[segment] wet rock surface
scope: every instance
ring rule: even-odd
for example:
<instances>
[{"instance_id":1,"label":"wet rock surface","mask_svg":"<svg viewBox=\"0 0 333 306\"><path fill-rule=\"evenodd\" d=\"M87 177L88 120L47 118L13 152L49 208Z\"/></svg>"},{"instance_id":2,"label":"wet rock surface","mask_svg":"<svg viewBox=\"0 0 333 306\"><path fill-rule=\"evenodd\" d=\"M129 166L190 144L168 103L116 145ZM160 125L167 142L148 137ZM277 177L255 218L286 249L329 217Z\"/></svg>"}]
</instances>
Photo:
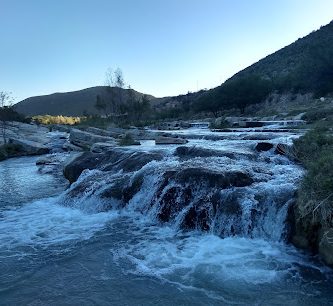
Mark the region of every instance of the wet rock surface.
<instances>
[{"instance_id":1,"label":"wet rock surface","mask_svg":"<svg viewBox=\"0 0 333 306\"><path fill-rule=\"evenodd\" d=\"M111 171L114 173L118 171L129 172L136 171L140 169L145 165L150 162L154 160L160 160L163 158L163 154L157 151L153 152L149 152L128 150L124 148L114 148L100 154L92 152L85 152L80 155L75 159L66 165L64 169L64 176L72 183L76 181L82 172L83 170L87 169L91 170L96 169L106 172Z\"/></svg>"},{"instance_id":2,"label":"wet rock surface","mask_svg":"<svg viewBox=\"0 0 333 306\"><path fill-rule=\"evenodd\" d=\"M267 151L271 150L274 146L272 143L264 142L260 142L256 145L255 149L260 152L263 151Z\"/></svg>"}]
</instances>

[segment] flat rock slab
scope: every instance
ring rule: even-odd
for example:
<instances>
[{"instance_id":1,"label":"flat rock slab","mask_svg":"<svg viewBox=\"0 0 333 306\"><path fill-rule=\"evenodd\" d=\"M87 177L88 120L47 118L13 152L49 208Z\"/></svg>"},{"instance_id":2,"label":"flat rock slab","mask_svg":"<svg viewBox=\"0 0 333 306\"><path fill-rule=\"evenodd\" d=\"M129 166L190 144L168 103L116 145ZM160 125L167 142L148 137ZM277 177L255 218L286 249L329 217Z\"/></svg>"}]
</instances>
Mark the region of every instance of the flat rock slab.
<instances>
[{"instance_id":1,"label":"flat rock slab","mask_svg":"<svg viewBox=\"0 0 333 306\"><path fill-rule=\"evenodd\" d=\"M50 151L48 147L37 142L32 141L23 139L10 139L10 142L21 146L23 151L28 155L37 155L46 154Z\"/></svg>"},{"instance_id":2,"label":"flat rock slab","mask_svg":"<svg viewBox=\"0 0 333 306\"><path fill-rule=\"evenodd\" d=\"M95 143L108 142L110 143L114 142L115 144L115 140L113 137L97 135L89 132L84 131L77 129L72 129L70 133L70 142L75 145L81 147L90 147Z\"/></svg>"}]
</instances>

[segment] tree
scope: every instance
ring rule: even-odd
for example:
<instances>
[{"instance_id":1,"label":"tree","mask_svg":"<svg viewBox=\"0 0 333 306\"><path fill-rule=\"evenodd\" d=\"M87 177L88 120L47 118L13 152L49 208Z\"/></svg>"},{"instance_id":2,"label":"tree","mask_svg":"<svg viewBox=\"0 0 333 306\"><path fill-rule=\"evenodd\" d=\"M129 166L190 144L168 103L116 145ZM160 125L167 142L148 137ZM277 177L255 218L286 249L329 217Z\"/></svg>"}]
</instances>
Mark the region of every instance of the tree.
<instances>
[{"instance_id":1,"label":"tree","mask_svg":"<svg viewBox=\"0 0 333 306\"><path fill-rule=\"evenodd\" d=\"M107 87L108 92L110 96L110 98L104 103L106 103L106 107L104 108L108 109L109 114L117 114L121 112L123 107L121 106L124 102L124 94L123 90L125 85L125 83L122 71L119 67L114 72L112 68L108 68L105 75L105 84Z\"/></svg>"},{"instance_id":2,"label":"tree","mask_svg":"<svg viewBox=\"0 0 333 306\"><path fill-rule=\"evenodd\" d=\"M11 120L13 111L11 108L11 105L13 100L10 94L10 93L4 91L0 91L0 112L1 132L4 144L8 143L7 142L7 134L8 122Z\"/></svg>"},{"instance_id":3,"label":"tree","mask_svg":"<svg viewBox=\"0 0 333 306\"><path fill-rule=\"evenodd\" d=\"M95 108L99 111L104 112L107 117L107 105L105 101L99 96L101 95L97 95L96 97Z\"/></svg>"}]
</instances>

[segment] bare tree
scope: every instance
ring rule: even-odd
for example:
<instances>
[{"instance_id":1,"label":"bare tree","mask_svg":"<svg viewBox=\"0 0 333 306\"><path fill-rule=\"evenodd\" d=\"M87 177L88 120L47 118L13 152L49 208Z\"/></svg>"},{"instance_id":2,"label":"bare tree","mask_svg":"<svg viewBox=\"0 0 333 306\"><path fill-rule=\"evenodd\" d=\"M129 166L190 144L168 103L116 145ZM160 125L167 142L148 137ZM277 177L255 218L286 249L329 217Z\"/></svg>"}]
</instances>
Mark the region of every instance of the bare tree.
<instances>
[{"instance_id":1,"label":"bare tree","mask_svg":"<svg viewBox=\"0 0 333 306\"><path fill-rule=\"evenodd\" d=\"M4 91L0 91L0 116L1 128L1 132L4 144L8 143L7 142L7 134L8 122L10 119L11 103L12 105L13 100L10 94L10 93Z\"/></svg>"},{"instance_id":2,"label":"bare tree","mask_svg":"<svg viewBox=\"0 0 333 306\"><path fill-rule=\"evenodd\" d=\"M108 112L111 114L118 114L122 109L122 105L124 102L124 95L123 91L125 84L125 83L122 71L119 67L115 70L111 69L113 68L108 68L105 74L105 85L106 85L110 95L110 99L106 102L106 108L108 108Z\"/></svg>"},{"instance_id":3,"label":"bare tree","mask_svg":"<svg viewBox=\"0 0 333 306\"><path fill-rule=\"evenodd\" d=\"M105 86L112 87L114 87L115 86L114 73L112 68L110 66L106 71L105 76L105 80L104 82Z\"/></svg>"}]
</instances>

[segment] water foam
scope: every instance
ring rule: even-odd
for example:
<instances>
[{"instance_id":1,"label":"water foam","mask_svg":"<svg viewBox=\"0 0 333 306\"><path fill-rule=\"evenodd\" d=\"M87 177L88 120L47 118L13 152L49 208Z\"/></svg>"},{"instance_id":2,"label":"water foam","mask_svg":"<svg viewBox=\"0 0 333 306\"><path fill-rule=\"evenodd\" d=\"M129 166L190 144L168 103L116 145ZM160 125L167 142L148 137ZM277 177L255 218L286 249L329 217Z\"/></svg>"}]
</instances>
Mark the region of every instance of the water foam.
<instances>
[{"instance_id":1,"label":"water foam","mask_svg":"<svg viewBox=\"0 0 333 306\"><path fill-rule=\"evenodd\" d=\"M2 248L12 248L29 245L36 246L46 247L51 245L67 243L71 241L80 241L90 239L94 234L102 229L107 222L117 217L118 213L114 211L88 214L80 210L62 206L58 204L59 198L55 197L36 201L14 209L2 211L0 219L0 244Z\"/></svg>"}]
</instances>

